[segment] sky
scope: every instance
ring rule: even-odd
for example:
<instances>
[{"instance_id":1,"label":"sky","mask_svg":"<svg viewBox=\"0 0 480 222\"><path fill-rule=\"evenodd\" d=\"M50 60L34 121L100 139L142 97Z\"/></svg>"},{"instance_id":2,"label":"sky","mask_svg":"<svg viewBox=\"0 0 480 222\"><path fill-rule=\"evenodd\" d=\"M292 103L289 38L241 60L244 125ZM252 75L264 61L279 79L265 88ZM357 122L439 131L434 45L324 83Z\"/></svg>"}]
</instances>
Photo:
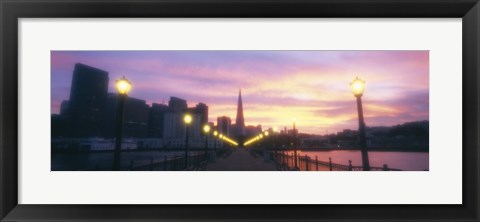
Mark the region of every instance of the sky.
<instances>
[{"instance_id":1,"label":"sky","mask_svg":"<svg viewBox=\"0 0 480 222\"><path fill-rule=\"evenodd\" d=\"M173 96L185 99L190 108L200 102L209 105L209 120L216 123L217 116L230 116L233 124L235 119L239 88L242 92L245 121L246 125L256 125L261 124L263 128L276 127L280 129L292 127L292 121L294 117L300 133L318 134L335 133L344 129L358 129L358 119L356 102L349 85L357 76L367 83L362 99L366 126L390 126L412 121L429 120L429 51L252 51L248 51L51 51L51 113L58 113L62 100L68 100L73 71L75 63L83 63L109 72L109 92L115 92L114 81L124 76L132 82L132 89L129 96L145 100L148 104L157 103L168 103L169 98Z\"/></svg>"}]
</instances>

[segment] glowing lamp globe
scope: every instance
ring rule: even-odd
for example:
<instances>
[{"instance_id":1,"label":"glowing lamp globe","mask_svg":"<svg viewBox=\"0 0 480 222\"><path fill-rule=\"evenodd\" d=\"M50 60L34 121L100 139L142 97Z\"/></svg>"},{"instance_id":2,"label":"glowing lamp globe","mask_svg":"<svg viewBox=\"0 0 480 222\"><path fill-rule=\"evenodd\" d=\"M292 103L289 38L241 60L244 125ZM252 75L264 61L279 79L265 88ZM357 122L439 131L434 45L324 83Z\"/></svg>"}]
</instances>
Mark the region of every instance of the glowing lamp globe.
<instances>
[{"instance_id":1,"label":"glowing lamp globe","mask_svg":"<svg viewBox=\"0 0 480 222\"><path fill-rule=\"evenodd\" d=\"M186 124L190 124L192 121L192 116L188 114L187 113L184 117L184 121Z\"/></svg>"},{"instance_id":2,"label":"glowing lamp globe","mask_svg":"<svg viewBox=\"0 0 480 222\"><path fill-rule=\"evenodd\" d=\"M205 125L203 128L204 133L209 133L210 131L210 126L209 125Z\"/></svg>"},{"instance_id":3,"label":"glowing lamp globe","mask_svg":"<svg viewBox=\"0 0 480 222\"><path fill-rule=\"evenodd\" d=\"M131 88L131 83L123 76L122 78L116 81L116 88L119 94L123 95L127 95L129 92Z\"/></svg>"},{"instance_id":4,"label":"glowing lamp globe","mask_svg":"<svg viewBox=\"0 0 480 222\"><path fill-rule=\"evenodd\" d=\"M365 87L365 81L362 80L357 77L353 80L354 81L350 83L350 86L354 95L358 97L363 95L363 94Z\"/></svg>"}]
</instances>

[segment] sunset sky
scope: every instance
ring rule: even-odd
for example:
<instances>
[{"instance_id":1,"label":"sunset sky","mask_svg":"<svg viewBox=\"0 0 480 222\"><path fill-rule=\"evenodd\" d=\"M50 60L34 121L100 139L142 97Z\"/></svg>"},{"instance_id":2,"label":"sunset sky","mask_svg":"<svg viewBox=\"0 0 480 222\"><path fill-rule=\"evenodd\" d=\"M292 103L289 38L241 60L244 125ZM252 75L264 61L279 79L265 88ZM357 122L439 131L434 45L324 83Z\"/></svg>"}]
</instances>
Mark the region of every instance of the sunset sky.
<instances>
[{"instance_id":1,"label":"sunset sky","mask_svg":"<svg viewBox=\"0 0 480 222\"><path fill-rule=\"evenodd\" d=\"M245 121L247 125L261 124L264 129L271 127L291 127L291 120L295 117L300 132L317 134L334 133L343 129L358 129L356 102L348 84L357 76L366 81L366 88L363 99L366 126L390 126L410 121L429 120L429 51L423 51L51 51L51 83L52 113L58 113L61 101L69 98L71 80L75 63L83 63L109 72L109 92L115 92L114 81L124 75L133 85L129 96L145 100L148 104L155 103L167 103L170 96L180 97L187 100L189 107L201 102L209 105L209 120L216 123L216 117L224 115L232 117L232 124L235 119L238 91L242 89Z\"/></svg>"}]
</instances>

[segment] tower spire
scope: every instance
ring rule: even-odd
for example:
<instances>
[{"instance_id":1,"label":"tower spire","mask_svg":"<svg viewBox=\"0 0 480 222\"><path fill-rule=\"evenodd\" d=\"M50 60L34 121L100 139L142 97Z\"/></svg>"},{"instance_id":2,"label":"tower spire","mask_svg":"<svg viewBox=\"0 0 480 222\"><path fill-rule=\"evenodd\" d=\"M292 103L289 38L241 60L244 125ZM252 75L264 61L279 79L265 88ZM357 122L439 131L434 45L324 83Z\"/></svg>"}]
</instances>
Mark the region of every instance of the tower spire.
<instances>
[{"instance_id":1,"label":"tower spire","mask_svg":"<svg viewBox=\"0 0 480 222\"><path fill-rule=\"evenodd\" d=\"M241 93L241 89L239 89L239 94L237 107L236 122L237 132L239 136L245 136L246 132L245 128L245 124L243 112L243 105Z\"/></svg>"}]
</instances>

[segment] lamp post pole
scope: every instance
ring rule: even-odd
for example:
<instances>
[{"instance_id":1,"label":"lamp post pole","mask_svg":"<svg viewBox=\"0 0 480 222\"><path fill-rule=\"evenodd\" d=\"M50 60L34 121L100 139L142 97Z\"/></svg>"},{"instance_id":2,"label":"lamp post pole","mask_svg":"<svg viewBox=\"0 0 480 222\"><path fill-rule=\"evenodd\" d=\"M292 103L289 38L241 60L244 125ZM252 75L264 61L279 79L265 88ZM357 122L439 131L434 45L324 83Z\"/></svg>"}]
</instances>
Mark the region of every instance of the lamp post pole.
<instances>
[{"instance_id":1,"label":"lamp post pole","mask_svg":"<svg viewBox=\"0 0 480 222\"><path fill-rule=\"evenodd\" d=\"M296 136L296 122L294 118L293 121L293 138L294 154L294 166L296 170L298 168L297 161L297 153Z\"/></svg>"},{"instance_id":2,"label":"lamp post pole","mask_svg":"<svg viewBox=\"0 0 480 222\"><path fill-rule=\"evenodd\" d=\"M205 135L205 151L204 149L205 154L205 158L207 158L208 152L208 135L209 134Z\"/></svg>"},{"instance_id":3,"label":"lamp post pole","mask_svg":"<svg viewBox=\"0 0 480 222\"><path fill-rule=\"evenodd\" d=\"M185 125L186 129L185 144L184 164L185 169L189 168L188 167L189 157L189 126L192 120L192 116L188 114L186 114L184 118Z\"/></svg>"},{"instance_id":4,"label":"lamp post pole","mask_svg":"<svg viewBox=\"0 0 480 222\"><path fill-rule=\"evenodd\" d=\"M203 128L203 129L205 136L205 148L204 152L205 150L204 157L205 155L205 160L207 160L208 156L208 140L210 129L210 127L207 123Z\"/></svg>"},{"instance_id":5,"label":"lamp post pole","mask_svg":"<svg viewBox=\"0 0 480 222\"><path fill-rule=\"evenodd\" d=\"M359 136L360 144L362 159L363 170L366 171L370 171L370 169L368 153L366 142L366 137L364 117L363 112L362 101L361 97L363 96L363 92L365 88L365 82L357 77L351 84L351 87L357 102L357 107L359 126Z\"/></svg>"},{"instance_id":6,"label":"lamp post pole","mask_svg":"<svg viewBox=\"0 0 480 222\"><path fill-rule=\"evenodd\" d=\"M189 126L187 123L186 127L186 131L185 144L185 150L184 157L185 161L184 165L185 169L188 168L188 159L189 155L188 157L189 150L188 152L189 143L188 139L189 135Z\"/></svg>"},{"instance_id":7,"label":"lamp post pole","mask_svg":"<svg viewBox=\"0 0 480 222\"><path fill-rule=\"evenodd\" d=\"M263 144L262 141L263 137L263 133L260 133L259 136L259 142L257 144L257 148L261 148Z\"/></svg>"},{"instance_id":8,"label":"lamp post pole","mask_svg":"<svg viewBox=\"0 0 480 222\"><path fill-rule=\"evenodd\" d=\"M113 170L116 171L120 170L120 159L122 139L123 128L124 106L127 95L131 88L131 83L124 77L122 77L122 78L116 81L116 87L119 94L119 99L117 107L117 118L116 122L115 135L116 139L115 142L115 146L113 162Z\"/></svg>"},{"instance_id":9,"label":"lamp post pole","mask_svg":"<svg viewBox=\"0 0 480 222\"><path fill-rule=\"evenodd\" d=\"M262 148L265 150L271 150L271 139L269 137L269 133L268 131L264 131L263 134L263 135L265 138L265 144L264 142L265 146Z\"/></svg>"},{"instance_id":10,"label":"lamp post pole","mask_svg":"<svg viewBox=\"0 0 480 222\"><path fill-rule=\"evenodd\" d=\"M362 158L363 170L365 171L369 171L370 169L368 153L366 145L365 124L363 114L363 110L361 96L356 96L358 113L359 127L359 131L360 143Z\"/></svg>"},{"instance_id":11,"label":"lamp post pole","mask_svg":"<svg viewBox=\"0 0 480 222\"><path fill-rule=\"evenodd\" d=\"M273 147L275 151L275 157L278 157L278 143L277 145L278 141L278 135L275 129L274 131L274 145Z\"/></svg>"},{"instance_id":12,"label":"lamp post pole","mask_svg":"<svg viewBox=\"0 0 480 222\"><path fill-rule=\"evenodd\" d=\"M216 131L215 130L213 134L214 136L214 149L216 153L217 151L217 140L218 132Z\"/></svg>"},{"instance_id":13,"label":"lamp post pole","mask_svg":"<svg viewBox=\"0 0 480 222\"><path fill-rule=\"evenodd\" d=\"M126 97L126 95L121 95L120 93L117 108L117 121L116 131L115 136L116 134L115 147L114 153L113 170L118 171L120 167L120 156L121 150L123 126L124 112L124 105Z\"/></svg>"},{"instance_id":14,"label":"lamp post pole","mask_svg":"<svg viewBox=\"0 0 480 222\"><path fill-rule=\"evenodd\" d=\"M222 137L224 136L220 133L218 137L220 142L221 142ZM220 144L222 149L224 148L223 143L223 142Z\"/></svg>"}]
</instances>

